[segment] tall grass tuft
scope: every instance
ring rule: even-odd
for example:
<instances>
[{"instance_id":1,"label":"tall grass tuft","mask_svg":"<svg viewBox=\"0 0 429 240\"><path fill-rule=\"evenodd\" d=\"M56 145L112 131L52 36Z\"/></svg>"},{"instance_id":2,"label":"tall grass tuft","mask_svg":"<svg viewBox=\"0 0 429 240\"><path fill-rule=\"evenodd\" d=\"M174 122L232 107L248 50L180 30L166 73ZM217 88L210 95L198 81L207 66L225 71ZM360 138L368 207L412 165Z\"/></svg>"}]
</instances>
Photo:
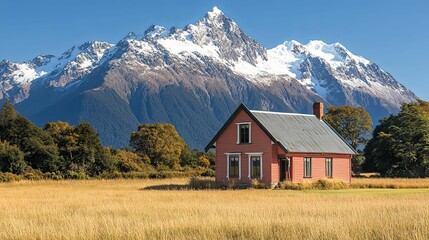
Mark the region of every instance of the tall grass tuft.
<instances>
[{"instance_id":1,"label":"tall grass tuft","mask_svg":"<svg viewBox=\"0 0 429 240\"><path fill-rule=\"evenodd\" d=\"M280 183L279 185L279 189L298 190L331 190L348 189L349 185L346 183L342 181L338 180L333 180L321 179L313 183L311 182L293 183L289 181L285 181Z\"/></svg>"},{"instance_id":2,"label":"tall grass tuft","mask_svg":"<svg viewBox=\"0 0 429 240\"><path fill-rule=\"evenodd\" d=\"M216 182L212 179L214 178L201 178L194 177L190 178L188 185L190 189L198 190L211 189L217 189L220 187L218 183L217 185Z\"/></svg>"},{"instance_id":3,"label":"tall grass tuft","mask_svg":"<svg viewBox=\"0 0 429 240\"><path fill-rule=\"evenodd\" d=\"M429 188L429 178L353 178L351 186L353 188L389 188L393 189L412 188Z\"/></svg>"}]
</instances>

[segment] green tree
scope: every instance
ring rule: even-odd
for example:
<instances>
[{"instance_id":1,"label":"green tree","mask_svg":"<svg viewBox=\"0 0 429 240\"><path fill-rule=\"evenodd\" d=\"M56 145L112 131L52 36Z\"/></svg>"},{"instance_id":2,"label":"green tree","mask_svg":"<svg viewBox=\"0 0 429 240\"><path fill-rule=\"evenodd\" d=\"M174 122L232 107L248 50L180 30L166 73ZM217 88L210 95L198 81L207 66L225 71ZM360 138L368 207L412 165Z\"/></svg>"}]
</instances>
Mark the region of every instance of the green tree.
<instances>
[{"instance_id":1,"label":"green tree","mask_svg":"<svg viewBox=\"0 0 429 240\"><path fill-rule=\"evenodd\" d=\"M370 135L372 127L372 120L369 114L364 108L360 107L345 106L339 107L332 106L328 108L327 114L323 116L323 119L331 125L353 148L357 150L358 154L353 157L352 162L352 170L355 172L360 172L362 169L362 165L365 160L362 151L358 148L367 143L366 142Z\"/></svg>"},{"instance_id":2,"label":"green tree","mask_svg":"<svg viewBox=\"0 0 429 240\"><path fill-rule=\"evenodd\" d=\"M380 120L380 123L373 132L373 137L368 143L365 149L365 153L366 161L364 166L366 170L378 171L381 175L393 177L429 177L429 113L428 102L420 100L416 103L403 104L401 110L397 115L393 115L387 118Z\"/></svg>"},{"instance_id":3,"label":"green tree","mask_svg":"<svg viewBox=\"0 0 429 240\"><path fill-rule=\"evenodd\" d=\"M174 126L170 124L162 124L158 123L156 124L144 124L139 126L137 132L133 132L131 135L130 145L142 158L146 157L150 159L151 164L159 168L159 167L166 166L175 169L179 167L181 154L186 145L184 141L177 132Z\"/></svg>"},{"instance_id":4,"label":"green tree","mask_svg":"<svg viewBox=\"0 0 429 240\"><path fill-rule=\"evenodd\" d=\"M95 161L90 170L89 174L93 176L98 176L103 173L111 173L115 170L116 166L117 159L113 153L114 150L110 147L103 147L102 150L100 157L95 157Z\"/></svg>"},{"instance_id":5,"label":"green tree","mask_svg":"<svg viewBox=\"0 0 429 240\"><path fill-rule=\"evenodd\" d=\"M99 138L98 134L95 130L90 124L86 122L82 122L76 127L75 132L77 138L76 141L76 147L75 156L71 164L71 169L74 171L88 173L91 175L96 175L106 170L111 170L112 162L110 150L105 150Z\"/></svg>"},{"instance_id":6,"label":"green tree","mask_svg":"<svg viewBox=\"0 0 429 240\"><path fill-rule=\"evenodd\" d=\"M10 100L6 100L3 104L2 109L0 112L0 126L5 126L9 124L18 117L18 113L16 111L14 107L9 101Z\"/></svg>"},{"instance_id":7,"label":"green tree","mask_svg":"<svg viewBox=\"0 0 429 240\"><path fill-rule=\"evenodd\" d=\"M24 160L24 154L17 146L11 145L8 142L4 141L0 141L0 171L5 172L10 172L15 174L19 174L23 173L25 168L27 165L25 161Z\"/></svg>"},{"instance_id":8,"label":"green tree","mask_svg":"<svg viewBox=\"0 0 429 240\"><path fill-rule=\"evenodd\" d=\"M54 142L51 136L40 128L36 126L27 119L17 113L12 104L6 101L3 106L0 112L0 139L5 140L12 144L17 146L20 150L24 152L24 158L26 162L34 168L39 169L45 172L53 172L58 170L60 164L57 146Z\"/></svg>"},{"instance_id":9,"label":"green tree","mask_svg":"<svg viewBox=\"0 0 429 240\"><path fill-rule=\"evenodd\" d=\"M198 156L199 158L199 152L197 149L191 150L187 144L183 149L181 153L180 160L181 165L184 166L190 166L195 167L199 165L199 161Z\"/></svg>"},{"instance_id":10,"label":"green tree","mask_svg":"<svg viewBox=\"0 0 429 240\"><path fill-rule=\"evenodd\" d=\"M112 172L115 166L115 160L112 148L105 148L102 144L97 133L89 123L85 122L80 123L78 126L73 126L68 123L59 121L60 122L51 122L45 125L44 130L50 134L58 147L60 156L61 156L63 162L62 167L63 172L71 171L88 175L96 176L103 172Z\"/></svg>"},{"instance_id":11,"label":"green tree","mask_svg":"<svg viewBox=\"0 0 429 240\"><path fill-rule=\"evenodd\" d=\"M366 143L367 139L370 135L372 127L372 120L370 116L366 110L361 107L343 106L339 107L331 106L323 117L323 119L331 125L352 147L356 149Z\"/></svg>"},{"instance_id":12,"label":"green tree","mask_svg":"<svg viewBox=\"0 0 429 240\"><path fill-rule=\"evenodd\" d=\"M63 170L72 170L67 168L75 161L75 156L77 155L78 147L77 141L78 139L78 135L76 132L76 127L69 124L70 123L64 122L59 121L57 122L49 122L44 126L44 130L50 134L54 140L55 143L58 147L59 154L62 158L63 164Z\"/></svg>"}]
</instances>

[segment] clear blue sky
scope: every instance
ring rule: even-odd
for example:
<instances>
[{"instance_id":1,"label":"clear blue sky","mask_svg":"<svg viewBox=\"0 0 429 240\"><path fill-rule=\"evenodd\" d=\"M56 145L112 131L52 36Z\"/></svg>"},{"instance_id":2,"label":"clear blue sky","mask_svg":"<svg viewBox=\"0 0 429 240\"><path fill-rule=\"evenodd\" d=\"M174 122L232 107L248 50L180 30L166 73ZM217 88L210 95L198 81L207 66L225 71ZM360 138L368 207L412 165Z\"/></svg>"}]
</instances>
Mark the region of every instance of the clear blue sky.
<instances>
[{"instance_id":1,"label":"clear blue sky","mask_svg":"<svg viewBox=\"0 0 429 240\"><path fill-rule=\"evenodd\" d=\"M375 62L423 99L429 100L429 59L429 1L376 0L315 0L311 1L305 0L296 1L282 0L263 1L257 0L227 0L223 1L207 0L109 0L78 0L74 1L58 0L3 0L0 4L0 59L19 61L30 59L40 54L50 54L58 55L72 46L86 41L97 40L115 43L131 31L142 34L151 24L163 25L168 28L173 26L182 27L199 19L214 6L218 6L226 15L235 20L245 32L268 48L274 47L286 40L294 39L302 43L316 38L328 43L340 42L353 52Z\"/></svg>"}]
</instances>

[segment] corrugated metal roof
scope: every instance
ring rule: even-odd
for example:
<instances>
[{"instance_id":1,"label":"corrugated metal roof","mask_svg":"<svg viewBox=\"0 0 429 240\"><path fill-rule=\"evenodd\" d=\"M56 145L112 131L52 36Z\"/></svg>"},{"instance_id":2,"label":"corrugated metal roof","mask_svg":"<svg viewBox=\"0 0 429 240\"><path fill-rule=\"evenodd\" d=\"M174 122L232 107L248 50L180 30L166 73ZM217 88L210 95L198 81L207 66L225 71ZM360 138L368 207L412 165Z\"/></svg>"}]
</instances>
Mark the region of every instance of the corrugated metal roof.
<instances>
[{"instance_id":1,"label":"corrugated metal roof","mask_svg":"<svg viewBox=\"0 0 429 240\"><path fill-rule=\"evenodd\" d=\"M257 111L251 110L251 112L276 140L282 144L289 152L306 153L330 153L351 154L355 154L355 151L326 123L313 115L300 114Z\"/></svg>"}]
</instances>

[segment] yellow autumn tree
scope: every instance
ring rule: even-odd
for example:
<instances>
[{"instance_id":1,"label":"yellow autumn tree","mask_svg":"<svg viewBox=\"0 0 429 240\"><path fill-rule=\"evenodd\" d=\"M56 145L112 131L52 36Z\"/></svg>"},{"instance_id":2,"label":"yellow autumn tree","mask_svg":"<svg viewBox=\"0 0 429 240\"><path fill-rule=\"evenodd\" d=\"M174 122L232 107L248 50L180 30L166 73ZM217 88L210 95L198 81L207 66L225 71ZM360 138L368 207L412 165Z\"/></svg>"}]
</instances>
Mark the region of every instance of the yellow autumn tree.
<instances>
[{"instance_id":1,"label":"yellow autumn tree","mask_svg":"<svg viewBox=\"0 0 429 240\"><path fill-rule=\"evenodd\" d=\"M154 124L143 124L138 126L138 131L132 132L131 137L130 144L134 151L143 158L148 158L153 165L158 168L167 167L173 169L177 169L180 165L180 156L186 145L185 141L180 136L172 124L165 124L158 123Z\"/></svg>"},{"instance_id":2,"label":"yellow autumn tree","mask_svg":"<svg viewBox=\"0 0 429 240\"><path fill-rule=\"evenodd\" d=\"M125 149L121 150L118 150L116 154L117 160L117 167L119 171L124 172L129 172L136 171L134 172L142 171L142 169L147 162L143 161L146 159L144 159L137 154L129 150Z\"/></svg>"}]
</instances>

